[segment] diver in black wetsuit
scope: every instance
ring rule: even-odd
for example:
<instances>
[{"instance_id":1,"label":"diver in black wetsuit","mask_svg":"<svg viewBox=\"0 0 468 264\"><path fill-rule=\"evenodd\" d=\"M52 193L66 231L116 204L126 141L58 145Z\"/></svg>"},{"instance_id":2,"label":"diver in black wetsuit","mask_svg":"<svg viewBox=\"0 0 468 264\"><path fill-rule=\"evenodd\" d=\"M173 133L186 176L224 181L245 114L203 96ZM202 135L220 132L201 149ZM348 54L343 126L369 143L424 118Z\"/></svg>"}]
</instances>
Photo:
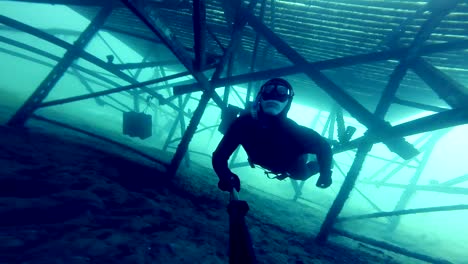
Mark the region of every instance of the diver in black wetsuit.
<instances>
[{"instance_id":1,"label":"diver in black wetsuit","mask_svg":"<svg viewBox=\"0 0 468 264\"><path fill-rule=\"evenodd\" d=\"M238 192L240 188L240 180L228 167L228 160L238 146L242 145L248 155L250 163L261 166L270 173L276 174L278 179L284 179L288 177L297 180L305 180L315 174L320 173L316 186L322 188L328 188L332 182L332 152L331 147L326 140L313 130L300 125L286 117L292 103L293 91L292 87L285 79L275 78L266 82L261 88L255 100L250 114L238 117L230 126L212 156L212 165L219 178L218 188L224 191L231 191L234 187ZM317 161L307 161L307 154L313 154L317 155Z\"/></svg>"}]
</instances>

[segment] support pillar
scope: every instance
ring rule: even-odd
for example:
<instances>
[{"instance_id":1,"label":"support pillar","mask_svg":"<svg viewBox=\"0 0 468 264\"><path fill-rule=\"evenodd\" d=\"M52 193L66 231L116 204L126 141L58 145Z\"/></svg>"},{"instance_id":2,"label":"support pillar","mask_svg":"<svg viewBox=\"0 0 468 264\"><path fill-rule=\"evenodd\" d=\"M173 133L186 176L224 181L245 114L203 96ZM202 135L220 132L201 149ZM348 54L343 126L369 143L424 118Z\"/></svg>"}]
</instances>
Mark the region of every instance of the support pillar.
<instances>
[{"instance_id":1,"label":"support pillar","mask_svg":"<svg viewBox=\"0 0 468 264\"><path fill-rule=\"evenodd\" d=\"M364 142L358 148L356 154L355 159L344 181L342 186L329 211L327 215L315 240L317 243L321 244L326 242L328 238L329 233L332 231L333 225L342 209L352 190L358 177L361 170L367 154L372 148L373 144L372 143Z\"/></svg>"}]
</instances>

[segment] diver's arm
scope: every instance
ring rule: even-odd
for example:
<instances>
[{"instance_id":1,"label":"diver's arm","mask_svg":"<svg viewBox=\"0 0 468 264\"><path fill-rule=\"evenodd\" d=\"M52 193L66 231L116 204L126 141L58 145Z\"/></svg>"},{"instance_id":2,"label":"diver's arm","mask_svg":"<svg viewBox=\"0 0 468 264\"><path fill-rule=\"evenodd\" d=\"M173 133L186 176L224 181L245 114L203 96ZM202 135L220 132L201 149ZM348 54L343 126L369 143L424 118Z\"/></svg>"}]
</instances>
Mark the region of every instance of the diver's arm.
<instances>
[{"instance_id":1,"label":"diver's arm","mask_svg":"<svg viewBox=\"0 0 468 264\"><path fill-rule=\"evenodd\" d=\"M316 140L317 141L316 146L317 144L316 152L317 160L320 167L320 174L322 175L326 175L331 172L332 167L333 153L330 145L324 138L320 136L321 137Z\"/></svg>"},{"instance_id":2,"label":"diver's arm","mask_svg":"<svg viewBox=\"0 0 468 264\"><path fill-rule=\"evenodd\" d=\"M322 188L326 188L331 185L332 181L331 177L332 175L332 171L333 153L330 145L325 138L313 130L309 130L307 134L308 139L306 144L306 150L308 153L312 153L316 155L320 170L320 174L319 178L317 182L317 186Z\"/></svg>"},{"instance_id":3,"label":"diver's arm","mask_svg":"<svg viewBox=\"0 0 468 264\"><path fill-rule=\"evenodd\" d=\"M320 168L320 175L318 180L316 186L321 188L325 188L329 187L332 183L332 170L333 155L331 147L329 143L322 137L318 144L318 150L316 154L318 163Z\"/></svg>"},{"instance_id":4,"label":"diver's arm","mask_svg":"<svg viewBox=\"0 0 468 264\"><path fill-rule=\"evenodd\" d=\"M241 132L240 128L241 124L237 118L227 131L214 152L212 156L212 164L213 168L217 175L220 181L229 181L233 176L238 177L228 168L228 161L230 157L240 143Z\"/></svg>"}]
</instances>

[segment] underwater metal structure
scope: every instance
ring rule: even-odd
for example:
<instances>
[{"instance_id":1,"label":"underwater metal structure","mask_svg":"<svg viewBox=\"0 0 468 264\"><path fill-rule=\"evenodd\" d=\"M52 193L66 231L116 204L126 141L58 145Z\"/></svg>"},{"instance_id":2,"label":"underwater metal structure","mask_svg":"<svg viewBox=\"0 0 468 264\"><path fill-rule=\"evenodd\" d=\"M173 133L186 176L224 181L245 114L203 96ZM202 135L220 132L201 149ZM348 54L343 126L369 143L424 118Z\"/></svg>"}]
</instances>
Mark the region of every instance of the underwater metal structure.
<instances>
[{"instance_id":1,"label":"underwater metal structure","mask_svg":"<svg viewBox=\"0 0 468 264\"><path fill-rule=\"evenodd\" d=\"M39 108L93 98L100 104L99 97L116 93L127 92L134 96L136 110L142 93L146 93L179 112L178 120L172 127L164 149L177 140L178 146L170 163L165 164L168 175L173 176L188 153L189 143L198 129L207 105L212 101L223 111L228 111L228 91L222 98L215 92L216 88L242 84L247 84L246 108L254 89L254 83L275 76L290 76L297 94L304 94L298 101L331 112L323 134L338 128L338 139L333 149L335 153L356 150L354 161L346 176L343 184L315 240L323 243L332 232L430 262L444 262L420 254L334 228L334 223L358 219L423 212L468 209L466 205L427 208L419 210L404 210L410 196L419 188L416 182L431 150L440 135L436 134L420 149L407 142L403 137L460 125L468 124L468 89L458 80L467 74L465 61L468 57L468 2L463 0L399 1L380 1L360 0L348 1L264 0L239 1L203 0L130 0L112 1L38 0L26 2L67 5L92 21L74 44L70 44L48 33L5 16L0 16L0 24L38 37L67 50L62 58L54 58L58 63L24 104L8 122L9 126L23 126L29 118L45 119L33 114ZM399 156L408 162L424 150L423 155L409 186L393 186L405 190L394 212L339 218L340 213L348 196L355 186L360 170L373 144L383 142L397 157L387 162L395 164ZM124 69L135 69L172 65L173 61L144 62L137 64L114 64L110 56L106 62L83 50L97 31L102 29L131 36L167 46L186 70L176 74L142 82L125 73ZM96 93L88 86L89 94L48 102L42 102L77 58L83 59L117 76L130 84L124 87L76 65L73 69L86 72L116 87ZM173 97L165 98L147 86L183 76L193 76L195 82L172 87ZM363 137L352 139L345 137L346 125L343 120L343 111L369 129ZM450 186L456 183L468 180L464 175L431 188L435 191L468 195L468 189ZM437 113L392 127L391 120L396 116L407 116L421 111L433 111ZM49 57L53 56L26 44L0 36L0 41ZM203 91L197 107L190 115L184 110L192 92ZM178 122L184 135L179 139L172 139ZM406 106L391 117L388 110L395 105ZM313 99L325 94L331 99L320 103ZM301 185L295 183L296 199L300 199ZM398 218L393 218L390 229L398 225ZM457 69L449 74L439 68ZM354 80L370 83L359 87ZM421 79L427 88L413 88L421 85ZM185 124L184 117L190 117L190 124ZM218 125L201 128L215 130ZM418 78L408 76L411 70ZM383 180L378 184L391 186ZM335 140L332 132L328 138ZM235 70L244 67L246 71ZM400 164L406 167L409 162Z\"/></svg>"}]
</instances>

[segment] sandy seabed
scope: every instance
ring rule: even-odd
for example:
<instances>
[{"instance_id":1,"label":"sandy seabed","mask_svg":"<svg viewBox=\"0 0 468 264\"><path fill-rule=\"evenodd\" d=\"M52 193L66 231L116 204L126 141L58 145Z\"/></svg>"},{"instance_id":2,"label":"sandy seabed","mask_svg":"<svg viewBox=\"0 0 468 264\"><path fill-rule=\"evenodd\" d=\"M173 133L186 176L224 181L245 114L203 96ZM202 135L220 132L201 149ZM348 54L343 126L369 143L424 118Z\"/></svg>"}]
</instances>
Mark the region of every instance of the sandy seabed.
<instances>
[{"instance_id":1,"label":"sandy seabed","mask_svg":"<svg viewBox=\"0 0 468 264\"><path fill-rule=\"evenodd\" d=\"M178 175L168 182L163 167L114 146L83 136L58 135L45 130L8 128L1 126L0 134L0 263L44 264L65 263L69 264L96 263L228 263L229 219L227 212L228 195L216 189L216 177L211 169L194 164L180 169ZM353 246L332 242L320 246L313 243L311 237L321 223L314 215L314 211L298 203L260 193L246 186L241 192L243 199L249 202L250 210L245 218L251 234L258 263L421 263L407 260L403 261L397 256L357 243Z\"/></svg>"}]
</instances>

